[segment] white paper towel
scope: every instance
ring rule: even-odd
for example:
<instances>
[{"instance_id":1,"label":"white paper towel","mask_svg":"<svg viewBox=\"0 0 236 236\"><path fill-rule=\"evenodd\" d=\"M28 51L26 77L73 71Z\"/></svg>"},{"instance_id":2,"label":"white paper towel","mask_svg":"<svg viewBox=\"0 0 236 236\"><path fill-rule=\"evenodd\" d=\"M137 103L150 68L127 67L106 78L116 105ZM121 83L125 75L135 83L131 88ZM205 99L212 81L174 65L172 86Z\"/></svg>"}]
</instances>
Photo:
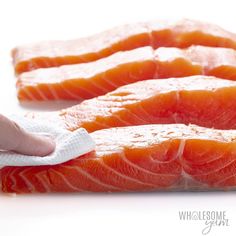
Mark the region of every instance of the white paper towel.
<instances>
[{"instance_id":1,"label":"white paper towel","mask_svg":"<svg viewBox=\"0 0 236 236\"><path fill-rule=\"evenodd\" d=\"M0 151L0 168L4 166L31 166L48 165L52 165L59 164L80 156L94 150L95 146L95 143L85 129L81 128L73 132L67 130L59 127L51 123L48 123L44 121L35 121L31 119L19 116L15 115L8 117L13 120L23 128L28 131L33 133L38 134L49 136L53 138L56 144L54 152L47 156L42 157L34 156L23 155L8 151Z\"/></svg>"}]
</instances>

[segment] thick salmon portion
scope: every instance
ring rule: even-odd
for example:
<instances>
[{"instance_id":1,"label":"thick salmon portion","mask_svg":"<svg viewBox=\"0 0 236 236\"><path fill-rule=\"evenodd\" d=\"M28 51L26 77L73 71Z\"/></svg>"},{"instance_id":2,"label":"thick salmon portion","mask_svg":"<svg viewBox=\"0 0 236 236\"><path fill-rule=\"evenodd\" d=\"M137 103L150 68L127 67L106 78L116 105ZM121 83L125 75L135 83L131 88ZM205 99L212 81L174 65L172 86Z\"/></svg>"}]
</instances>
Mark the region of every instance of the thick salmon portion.
<instances>
[{"instance_id":1,"label":"thick salmon portion","mask_svg":"<svg viewBox=\"0 0 236 236\"><path fill-rule=\"evenodd\" d=\"M53 100L57 99L82 100L92 98L106 93L112 91L121 86L138 81L152 79L174 77L182 77L192 75L213 75L217 77L233 80L236 80L236 51L232 49L207 47L203 46L192 46L186 49L170 48L159 48L154 50L150 47L143 47L129 51L116 53L106 58L101 59L94 62L43 69L40 69L24 73L20 75L17 83L18 93L18 97L20 101L29 100Z\"/></svg>"},{"instance_id":2,"label":"thick salmon portion","mask_svg":"<svg viewBox=\"0 0 236 236\"><path fill-rule=\"evenodd\" d=\"M236 129L236 81L225 80L209 76L198 76L200 75L181 78L159 79L142 81L121 87L114 91L103 96L84 101L77 105L57 112L39 113L32 113L28 115L35 119L42 119L49 120L53 123L57 123L61 126L72 131L82 127L91 132L101 129L113 127L152 124L164 124L173 123L196 124L205 127L223 129Z\"/></svg>"},{"instance_id":3,"label":"thick salmon portion","mask_svg":"<svg viewBox=\"0 0 236 236\"><path fill-rule=\"evenodd\" d=\"M228 131L209 129L192 125L188 126L177 124L169 125L149 125L107 129L98 131L91 134L96 143L96 147L95 151L78 158L65 163L53 166L27 167L6 167L1 170L1 183L3 192L23 193L43 192L111 192L168 190L181 189L179 190L202 189L232 189L236 187L236 180L235 176L236 170L236 131L232 130Z\"/></svg>"},{"instance_id":4,"label":"thick salmon portion","mask_svg":"<svg viewBox=\"0 0 236 236\"><path fill-rule=\"evenodd\" d=\"M181 21L171 22L157 21L120 26L93 36L74 40L62 41L54 41L42 42L16 47L12 52L13 61L16 74L40 68L52 67L70 64L75 64L93 61L106 57L116 52L129 50L140 47L147 46L152 46L154 49L160 47L179 47L181 48L193 45L201 45L217 47L223 47L236 49L236 35L224 30L218 26L211 24L186 19Z\"/></svg>"}]
</instances>

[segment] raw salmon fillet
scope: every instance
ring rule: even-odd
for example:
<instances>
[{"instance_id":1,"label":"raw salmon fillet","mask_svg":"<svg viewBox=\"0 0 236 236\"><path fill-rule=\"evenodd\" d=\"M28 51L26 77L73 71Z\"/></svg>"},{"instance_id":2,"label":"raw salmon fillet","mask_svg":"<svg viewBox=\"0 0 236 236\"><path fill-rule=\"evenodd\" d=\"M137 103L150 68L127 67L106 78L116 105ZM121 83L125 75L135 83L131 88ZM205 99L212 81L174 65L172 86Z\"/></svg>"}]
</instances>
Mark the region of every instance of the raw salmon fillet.
<instances>
[{"instance_id":1,"label":"raw salmon fillet","mask_svg":"<svg viewBox=\"0 0 236 236\"><path fill-rule=\"evenodd\" d=\"M24 73L20 75L17 83L18 93L18 97L20 101L29 100L40 100L71 99L82 100L102 95L115 89L123 85L142 80L173 77L181 77L198 74L207 75L212 75L218 77L232 80L236 80L236 51L232 49L197 46L192 46L186 49L170 48L159 48L154 50L150 47L145 47L136 49L129 51L116 53L106 58L101 59L94 62L74 65L68 65L54 68L40 69Z\"/></svg>"},{"instance_id":2,"label":"raw salmon fillet","mask_svg":"<svg viewBox=\"0 0 236 236\"><path fill-rule=\"evenodd\" d=\"M12 53L16 74L40 68L44 68L70 64L75 64L92 61L106 57L116 52L129 50L140 47L147 46L152 46L154 49L160 47L179 47L181 48L193 45L201 45L217 47L223 47L236 49L236 35L225 30L215 25L187 19L173 22L163 21L158 21L125 25L85 38L65 41L52 41L42 42L16 47Z\"/></svg>"},{"instance_id":3,"label":"raw salmon fillet","mask_svg":"<svg viewBox=\"0 0 236 236\"><path fill-rule=\"evenodd\" d=\"M78 105L56 112L32 113L27 115L35 119L43 119L48 120L72 131L82 127L91 132L101 129L113 127L152 124L179 123L189 124L191 123L210 128L229 129L236 129L236 81L225 80L214 77L197 75L178 79L176 78L150 80L142 81L121 87L114 91L103 96L84 101Z\"/></svg>"},{"instance_id":4,"label":"raw salmon fillet","mask_svg":"<svg viewBox=\"0 0 236 236\"><path fill-rule=\"evenodd\" d=\"M91 134L96 143L96 147L95 151L78 158L65 163L53 166L27 167L6 167L1 170L1 183L3 192L23 193L43 192L111 192L169 190L212 189L234 189L236 186L236 130L225 131L210 129L191 125L187 126L179 124L172 124L170 125L149 125L107 129L97 131Z\"/></svg>"}]
</instances>

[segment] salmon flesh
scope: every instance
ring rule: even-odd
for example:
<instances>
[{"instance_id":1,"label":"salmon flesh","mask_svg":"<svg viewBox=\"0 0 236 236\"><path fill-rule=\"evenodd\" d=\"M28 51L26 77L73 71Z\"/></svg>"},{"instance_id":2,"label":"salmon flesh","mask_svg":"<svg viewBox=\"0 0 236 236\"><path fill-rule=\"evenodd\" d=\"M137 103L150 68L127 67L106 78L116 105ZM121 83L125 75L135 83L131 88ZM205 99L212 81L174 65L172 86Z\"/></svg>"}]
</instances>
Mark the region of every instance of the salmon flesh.
<instances>
[{"instance_id":1,"label":"salmon flesh","mask_svg":"<svg viewBox=\"0 0 236 236\"><path fill-rule=\"evenodd\" d=\"M106 129L97 131L90 134L96 143L96 150L83 156L65 163L53 166L25 167L6 167L1 170L1 180L3 192L21 193L46 192L108 192L174 190L179 189L183 190L198 189L234 189L236 186L236 180L235 176L236 170L236 131L232 130L223 130L210 129L192 125L188 126L180 124L172 124L168 125L148 125Z\"/></svg>"},{"instance_id":2,"label":"salmon flesh","mask_svg":"<svg viewBox=\"0 0 236 236\"><path fill-rule=\"evenodd\" d=\"M94 61L111 55L116 52L129 50L140 47L146 46L150 46L154 49L161 47L177 47L181 48L188 47L192 45L199 45L217 47L223 47L236 49L236 34L227 31L218 26L193 20L185 19L184 20L174 21L156 21L119 26L112 29L86 38L82 38L74 40L60 41L49 41L30 44L17 47L12 51L13 62L16 74L18 74L40 68L52 67L71 64L75 64Z\"/></svg>"},{"instance_id":3,"label":"salmon flesh","mask_svg":"<svg viewBox=\"0 0 236 236\"><path fill-rule=\"evenodd\" d=\"M39 69L19 75L17 83L18 97L20 101L33 100L56 100L61 99L76 100L80 101L102 95L114 90L120 86L143 80L176 77L181 77L193 75L209 75L231 80L236 80L236 51L232 49L208 47L202 46L192 46L186 49L172 48L159 48L154 50L150 47L145 47L123 52L119 52L110 56L94 62L43 69Z\"/></svg>"}]
</instances>

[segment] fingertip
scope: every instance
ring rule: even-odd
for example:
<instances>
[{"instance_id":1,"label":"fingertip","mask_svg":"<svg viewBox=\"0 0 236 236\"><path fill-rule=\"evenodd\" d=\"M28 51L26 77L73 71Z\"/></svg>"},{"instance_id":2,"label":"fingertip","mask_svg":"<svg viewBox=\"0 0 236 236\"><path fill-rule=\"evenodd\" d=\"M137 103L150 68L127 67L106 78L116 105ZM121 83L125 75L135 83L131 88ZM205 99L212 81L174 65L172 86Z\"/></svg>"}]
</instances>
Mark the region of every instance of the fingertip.
<instances>
[{"instance_id":1,"label":"fingertip","mask_svg":"<svg viewBox=\"0 0 236 236\"><path fill-rule=\"evenodd\" d=\"M48 137L41 137L42 141L42 142L40 146L36 152L37 157L38 156L42 156L42 157L50 154L54 151L56 147L56 143L55 142L52 138Z\"/></svg>"},{"instance_id":2,"label":"fingertip","mask_svg":"<svg viewBox=\"0 0 236 236\"><path fill-rule=\"evenodd\" d=\"M45 136L27 133L28 132L24 132L23 135L22 139L20 143L16 149L13 151L15 151L22 154L32 156L37 156L42 157L46 156L50 154L54 151L56 147L56 143L55 142L52 138Z\"/></svg>"},{"instance_id":3,"label":"fingertip","mask_svg":"<svg viewBox=\"0 0 236 236\"><path fill-rule=\"evenodd\" d=\"M46 134L45 135L39 134L31 133L23 129L16 123L3 116L0 113L0 128L1 132L0 139L0 149L5 150L14 151L14 152L26 155L33 156L43 156L41 157L48 155L54 151L56 147L56 144L52 137L51 137Z\"/></svg>"}]
</instances>

